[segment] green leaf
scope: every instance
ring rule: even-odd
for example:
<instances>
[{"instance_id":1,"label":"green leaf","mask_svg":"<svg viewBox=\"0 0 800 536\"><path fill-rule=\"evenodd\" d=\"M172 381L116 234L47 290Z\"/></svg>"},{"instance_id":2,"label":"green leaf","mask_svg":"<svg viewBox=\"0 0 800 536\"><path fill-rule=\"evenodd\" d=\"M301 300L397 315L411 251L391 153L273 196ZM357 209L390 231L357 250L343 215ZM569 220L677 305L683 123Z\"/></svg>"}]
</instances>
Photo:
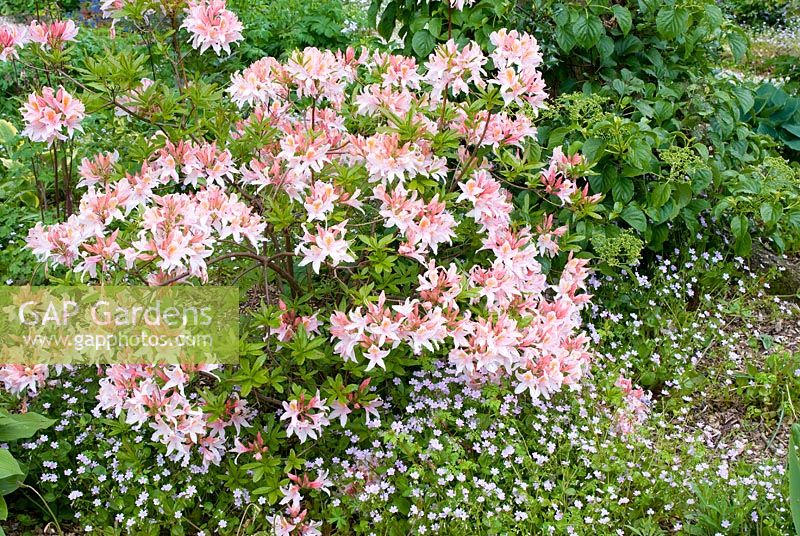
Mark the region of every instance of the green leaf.
<instances>
[{"instance_id":1,"label":"green leaf","mask_svg":"<svg viewBox=\"0 0 800 536\"><path fill-rule=\"evenodd\" d=\"M639 138L633 140L628 148L626 156L626 160L633 166L640 169L643 169L647 167L652 156L651 147L644 139Z\"/></svg>"},{"instance_id":2,"label":"green leaf","mask_svg":"<svg viewBox=\"0 0 800 536\"><path fill-rule=\"evenodd\" d=\"M624 209L620 215L623 220L636 230L643 233L646 230L647 226L646 216L641 209L634 205L629 205Z\"/></svg>"},{"instance_id":3,"label":"green leaf","mask_svg":"<svg viewBox=\"0 0 800 536\"><path fill-rule=\"evenodd\" d=\"M611 8L618 25L624 36L627 35L630 31L632 27L632 17L628 8L618 4L613 4Z\"/></svg>"},{"instance_id":4,"label":"green leaf","mask_svg":"<svg viewBox=\"0 0 800 536\"><path fill-rule=\"evenodd\" d=\"M28 438L32 437L36 432L52 425L55 421L42 416L34 412L30 412L23 414L12 414L2 410L0 413L0 442L5 442Z\"/></svg>"},{"instance_id":5,"label":"green leaf","mask_svg":"<svg viewBox=\"0 0 800 536\"><path fill-rule=\"evenodd\" d=\"M774 204L765 202L760 205L760 214L763 222L769 226L775 225L781 217L782 213L782 207L778 204Z\"/></svg>"},{"instance_id":6,"label":"green leaf","mask_svg":"<svg viewBox=\"0 0 800 536\"><path fill-rule=\"evenodd\" d=\"M396 17L397 7L396 3L393 1L388 4L384 10L377 28L379 35L388 41L391 37L394 31Z\"/></svg>"},{"instance_id":7,"label":"green leaf","mask_svg":"<svg viewBox=\"0 0 800 536\"><path fill-rule=\"evenodd\" d=\"M436 45L436 38L427 30L423 29L414 34L412 40L412 48L417 55L421 57L425 57L429 55Z\"/></svg>"},{"instance_id":8,"label":"green leaf","mask_svg":"<svg viewBox=\"0 0 800 536\"><path fill-rule=\"evenodd\" d=\"M602 60L610 59L614 52L614 42L612 38L607 35L603 35L599 41L596 46L596 47Z\"/></svg>"},{"instance_id":9,"label":"green leaf","mask_svg":"<svg viewBox=\"0 0 800 536\"><path fill-rule=\"evenodd\" d=\"M596 45L599 41L604 32L602 21L598 17L584 13L578 16L573 26L573 34L578 44L587 49Z\"/></svg>"},{"instance_id":10,"label":"green leaf","mask_svg":"<svg viewBox=\"0 0 800 536\"><path fill-rule=\"evenodd\" d=\"M25 475L17 462L7 449L0 449L0 480L12 476Z\"/></svg>"},{"instance_id":11,"label":"green leaf","mask_svg":"<svg viewBox=\"0 0 800 536\"><path fill-rule=\"evenodd\" d=\"M658 208L664 205L670 198L672 190L672 185L668 182L663 183L658 183L653 189L651 196L650 202L651 206Z\"/></svg>"},{"instance_id":12,"label":"green leaf","mask_svg":"<svg viewBox=\"0 0 800 536\"><path fill-rule=\"evenodd\" d=\"M603 155L602 151L605 145L605 140L598 137L594 137L586 140L581 147L581 152L588 162L596 162Z\"/></svg>"},{"instance_id":13,"label":"green leaf","mask_svg":"<svg viewBox=\"0 0 800 536\"><path fill-rule=\"evenodd\" d=\"M0 496L0 520L7 520L8 516L8 508L5 500L3 496Z\"/></svg>"},{"instance_id":14,"label":"green leaf","mask_svg":"<svg viewBox=\"0 0 800 536\"><path fill-rule=\"evenodd\" d=\"M726 36L730 49L735 61L738 62L744 58L747 52L748 43L745 35L742 30L738 29L728 33Z\"/></svg>"},{"instance_id":15,"label":"green leaf","mask_svg":"<svg viewBox=\"0 0 800 536\"><path fill-rule=\"evenodd\" d=\"M791 426L791 431L788 461L789 487L789 496L791 513L796 535L800 536L800 460L798 459L797 448L800 447L800 424L796 423Z\"/></svg>"},{"instance_id":16,"label":"green leaf","mask_svg":"<svg viewBox=\"0 0 800 536\"><path fill-rule=\"evenodd\" d=\"M5 120L0 119L0 145L9 146L16 140L17 134L17 130L14 125L9 122Z\"/></svg>"},{"instance_id":17,"label":"green leaf","mask_svg":"<svg viewBox=\"0 0 800 536\"><path fill-rule=\"evenodd\" d=\"M736 215L731 222L731 231L736 240L735 239L734 249L737 255L748 256L752 247L752 239L749 230L749 223L746 217L742 215Z\"/></svg>"},{"instance_id":18,"label":"green leaf","mask_svg":"<svg viewBox=\"0 0 800 536\"><path fill-rule=\"evenodd\" d=\"M715 27L719 27L724 21L724 16L722 11L717 5L711 4L705 4L705 10L707 19L711 26Z\"/></svg>"},{"instance_id":19,"label":"green leaf","mask_svg":"<svg viewBox=\"0 0 800 536\"><path fill-rule=\"evenodd\" d=\"M677 8L670 6L665 6L660 9L656 17L656 26L659 33L664 37L670 39L674 39L680 34L688 30L690 15L689 11L684 8Z\"/></svg>"},{"instance_id":20,"label":"green leaf","mask_svg":"<svg viewBox=\"0 0 800 536\"><path fill-rule=\"evenodd\" d=\"M616 202L628 203L633 198L634 192L634 183L629 177L618 177L612 184L612 190L615 203Z\"/></svg>"},{"instance_id":21,"label":"green leaf","mask_svg":"<svg viewBox=\"0 0 800 536\"><path fill-rule=\"evenodd\" d=\"M794 124L786 123L782 125L781 125L783 129L798 137L800 137L800 125Z\"/></svg>"},{"instance_id":22,"label":"green leaf","mask_svg":"<svg viewBox=\"0 0 800 536\"><path fill-rule=\"evenodd\" d=\"M753 106L755 101L753 93L747 87L741 86L736 86L732 88L733 95L735 95L740 105L741 109L745 112L751 110Z\"/></svg>"},{"instance_id":23,"label":"green leaf","mask_svg":"<svg viewBox=\"0 0 800 536\"><path fill-rule=\"evenodd\" d=\"M383 0L372 0L369 7L367 11L367 22L371 27L375 27L377 19L377 15Z\"/></svg>"},{"instance_id":24,"label":"green leaf","mask_svg":"<svg viewBox=\"0 0 800 536\"><path fill-rule=\"evenodd\" d=\"M790 140L782 139L783 143L790 148L796 151L800 151L800 140Z\"/></svg>"},{"instance_id":25,"label":"green leaf","mask_svg":"<svg viewBox=\"0 0 800 536\"><path fill-rule=\"evenodd\" d=\"M684 183L679 183L674 189L673 194L673 198L675 202L676 209L680 209L686 206L692 199L692 188L690 184Z\"/></svg>"},{"instance_id":26,"label":"green leaf","mask_svg":"<svg viewBox=\"0 0 800 536\"><path fill-rule=\"evenodd\" d=\"M26 190L18 193L18 198L29 208L36 210L39 206L39 197L34 191L30 190Z\"/></svg>"}]
</instances>

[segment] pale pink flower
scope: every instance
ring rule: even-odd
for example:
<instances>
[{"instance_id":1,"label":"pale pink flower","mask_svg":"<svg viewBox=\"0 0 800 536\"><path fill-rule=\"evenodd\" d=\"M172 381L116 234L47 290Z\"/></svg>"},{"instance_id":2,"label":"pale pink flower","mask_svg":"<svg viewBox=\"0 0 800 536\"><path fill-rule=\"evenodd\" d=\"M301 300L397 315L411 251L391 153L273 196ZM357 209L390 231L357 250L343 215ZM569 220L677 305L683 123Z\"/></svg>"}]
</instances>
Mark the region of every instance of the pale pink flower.
<instances>
[{"instance_id":1,"label":"pale pink flower","mask_svg":"<svg viewBox=\"0 0 800 536\"><path fill-rule=\"evenodd\" d=\"M116 150L112 152L99 153L91 160L87 158L82 159L79 169L79 174L81 178L76 187L84 186L89 187L97 185L98 183L107 184L114 170L114 166L119 158L119 154Z\"/></svg>"},{"instance_id":2,"label":"pale pink flower","mask_svg":"<svg viewBox=\"0 0 800 536\"><path fill-rule=\"evenodd\" d=\"M0 366L0 382L2 382L6 390L15 395L20 395L27 394L32 396L37 394L38 390L44 386L49 373L48 365L41 364L31 365L10 364Z\"/></svg>"},{"instance_id":3,"label":"pale pink flower","mask_svg":"<svg viewBox=\"0 0 800 536\"><path fill-rule=\"evenodd\" d=\"M10 25L2 25L0 28L0 61L5 62L11 60L18 59L18 51L30 40L28 34L27 30L24 26Z\"/></svg>"},{"instance_id":4,"label":"pale pink flower","mask_svg":"<svg viewBox=\"0 0 800 536\"><path fill-rule=\"evenodd\" d=\"M231 86L228 90L234 103L242 107L245 103L251 106L268 103L272 99L286 98L288 92L281 80L286 78L283 67L275 58L267 57L255 62L242 71L235 73L231 79Z\"/></svg>"},{"instance_id":5,"label":"pale pink flower","mask_svg":"<svg viewBox=\"0 0 800 536\"><path fill-rule=\"evenodd\" d=\"M84 106L79 100L75 99L61 86L55 93L52 88L44 87L41 94L32 93L23 107L22 112L26 124L22 134L27 136L33 141L48 142L48 144L57 139L62 140L72 137L75 131L83 131L80 124L84 117Z\"/></svg>"},{"instance_id":6,"label":"pale pink flower","mask_svg":"<svg viewBox=\"0 0 800 536\"><path fill-rule=\"evenodd\" d=\"M184 184L196 187L199 179L204 179L207 185L215 184L224 189L226 181L230 181L238 172L229 150L219 150L215 143L205 143L199 146L190 146L185 156L185 163L182 170L185 175Z\"/></svg>"},{"instance_id":7,"label":"pale pink flower","mask_svg":"<svg viewBox=\"0 0 800 536\"><path fill-rule=\"evenodd\" d=\"M72 20L67 20L63 21L56 21L49 23L41 23L37 21L31 22L28 34L30 41L42 45L43 48L51 48L60 49L65 42L70 41L75 41L78 33L78 29Z\"/></svg>"},{"instance_id":8,"label":"pale pink flower","mask_svg":"<svg viewBox=\"0 0 800 536\"><path fill-rule=\"evenodd\" d=\"M185 11L187 15L181 27L186 29L191 35L190 40L193 48L199 49L201 54L211 47L218 56L223 49L227 54L231 53L230 45L243 39L242 31L243 27L236 15L227 9L224 0L191 0Z\"/></svg>"},{"instance_id":9,"label":"pale pink flower","mask_svg":"<svg viewBox=\"0 0 800 536\"><path fill-rule=\"evenodd\" d=\"M486 74L483 68L487 60L477 43L470 43L459 49L455 41L451 39L435 49L426 62L427 72L423 78L432 87L431 98L433 102L439 102L446 91L456 95L469 93L469 84L471 83L479 88L483 88L487 85L482 76Z\"/></svg>"},{"instance_id":10,"label":"pale pink flower","mask_svg":"<svg viewBox=\"0 0 800 536\"><path fill-rule=\"evenodd\" d=\"M122 9L132 1L130 0L103 0L100 6L101 13L104 18L109 18Z\"/></svg>"},{"instance_id":11,"label":"pale pink flower","mask_svg":"<svg viewBox=\"0 0 800 536\"><path fill-rule=\"evenodd\" d=\"M325 404L325 400L320 398L319 391L317 394L308 400L301 394L299 398L287 402L283 402L284 413L281 415L280 420L289 420L287 427L287 438L295 434L302 444L309 438L317 440L320 436L323 428L329 424L328 415L328 408Z\"/></svg>"},{"instance_id":12,"label":"pale pink flower","mask_svg":"<svg viewBox=\"0 0 800 536\"><path fill-rule=\"evenodd\" d=\"M311 264L315 273L319 273L321 265L328 258L334 267L343 262L354 262L355 260L349 252L349 245L345 238L347 219L343 222L327 229L317 225L316 234L312 234L306 229L302 241L296 248L295 253L303 256L300 266Z\"/></svg>"},{"instance_id":13,"label":"pale pink flower","mask_svg":"<svg viewBox=\"0 0 800 536\"><path fill-rule=\"evenodd\" d=\"M384 359L389 355L389 351L380 349L377 345L371 345L364 355L368 361L368 364L365 371L369 371L376 366L386 370Z\"/></svg>"}]
</instances>

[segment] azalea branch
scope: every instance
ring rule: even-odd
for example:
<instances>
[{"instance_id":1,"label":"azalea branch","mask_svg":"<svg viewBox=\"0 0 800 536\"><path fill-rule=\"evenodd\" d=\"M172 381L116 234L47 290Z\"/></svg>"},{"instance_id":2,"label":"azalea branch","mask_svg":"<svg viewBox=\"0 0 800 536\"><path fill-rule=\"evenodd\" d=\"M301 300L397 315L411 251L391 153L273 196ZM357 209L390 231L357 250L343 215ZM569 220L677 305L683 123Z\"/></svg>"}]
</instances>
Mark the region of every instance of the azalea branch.
<instances>
[{"instance_id":1,"label":"azalea branch","mask_svg":"<svg viewBox=\"0 0 800 536\"><path fill-rule=\"evenodd\" d=\"M296 295L302 294L302 290L300 286L293 276L274 261L282 257L293 256L294 254L290 252L283 252L267 257L254 253L246 251L240 251L220 255L209 260L206 265L212 265L223 260L240 257L253 259L277 273L292 289ZM173 277L166 281L158 285L160 286L166 286L191 276L190 271L183 274Z\"/></svg>"},{"instance_id":2,"label":"azalea branch","mask_svg":"<svg viewBox=\"0 0 800 536\"><path fill-rule=\"evenodd\" d=\"M140 114L128 107L120 103L112 96L106 103L121 110L130 116L163 130L167 127L170 128L181 128L179 124L162 123L155 121ZM86 93L97 95L98 92L87 86L68 74L63 69L59 69L59 74ZM24 66L28 68L47 72L47 70L28 63L23 63Z\"/></svg>"},{"instance_id":3,"label":"azalea branch","mask_svg":"<svg viewBox=\"0 0 800 536\"><path fill-rule=\"evenodd\" d=\"M483 142L488 131L488 128L493 114L489 111L487 115L486 121L483 130L474 150L467 161L456 179L451 186L451 192L454 188L456 183L460 182L469 170L473 162L476 158L481 145Z\"/></svg>"}]
</instances>

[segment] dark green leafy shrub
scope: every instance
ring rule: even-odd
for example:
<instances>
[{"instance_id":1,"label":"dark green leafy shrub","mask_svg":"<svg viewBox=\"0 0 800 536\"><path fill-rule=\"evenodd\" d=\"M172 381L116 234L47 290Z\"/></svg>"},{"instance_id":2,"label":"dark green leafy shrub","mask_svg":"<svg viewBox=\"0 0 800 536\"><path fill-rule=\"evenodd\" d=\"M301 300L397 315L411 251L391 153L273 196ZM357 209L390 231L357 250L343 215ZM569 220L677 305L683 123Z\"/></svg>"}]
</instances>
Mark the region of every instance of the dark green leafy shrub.
<instances>
[{"instance_id":1,"label":"dark green leafy shrub","mask_svg":"<svg viewBox=\"0 0 800 536\"><path fill-rule=\"evenodd\" d=\"M764 83L757 89L752 107L746 111L746 119L753 123L759 133L770 135L793 151L800 151L800 98L792 96L780 88L770 83Z\"/></svg>"}]
</instances>

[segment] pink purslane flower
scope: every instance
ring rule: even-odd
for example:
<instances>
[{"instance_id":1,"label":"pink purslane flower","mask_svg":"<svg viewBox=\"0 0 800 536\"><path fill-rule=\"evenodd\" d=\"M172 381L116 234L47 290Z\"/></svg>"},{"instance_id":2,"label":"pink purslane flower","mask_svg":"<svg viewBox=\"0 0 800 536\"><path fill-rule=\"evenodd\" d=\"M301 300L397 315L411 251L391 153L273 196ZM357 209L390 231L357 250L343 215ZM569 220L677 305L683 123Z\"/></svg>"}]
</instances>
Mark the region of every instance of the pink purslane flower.
<instances>
[{"instance_id":1,"label":"pink purslane flower","mask_svg":"<svg viewBox=\"0 0 800 536\"><path fill-rule=\"evenodd\" d=\"M4 62L18 58L18 52L29 40L27 29L23 26L9 25L4 25L0 27L0 61Z\"/></svg>"},{"instance_id":2,"label":"pink purslane flower","mask_svg":"<svg viewBox=\"0 0 800 536\"><path fill-rule=\"evenodd\" d=\"M75 41L78 33L78 29L72 20L56 21L50 23L41 23L37 21L31 22L29 29L29 35L30 41L40 44L44 48L60 49L65 42L70 41Z\"/></svg>"},{"instance_id":3,"label":"pink purslane flower","mask_svg":"<svg viewBox=\"0 0 800 536\"><path fill-rule=\"evenodd\" d=\"M72 96L61 86L56 92L52 88L44 87L41 94L32 93L22 108L22 114L26 124L22 134L28 136L32 141L52 143L55 139L64 140L73 136L75 130L83 132L80 123L85 117L83 104Z\"/></svg>"},{"instance_id":4,"label":"pink purslane flower","mask_svg":"<svg viewBox=\"0 0 800 536\"><path fill-rule=\"evenodd\" d=\"M230 45L243 39L242 33L243 27L236 15L226 8L225 0L212 0L202 1L191 1L185 11L187 15L181 27L186 29L191 35L190 41L193 48L199 49L202 54L204 52L211 47L218 56L223 49L227 54L231 53Z\"/></svg>"}]
</instances>

